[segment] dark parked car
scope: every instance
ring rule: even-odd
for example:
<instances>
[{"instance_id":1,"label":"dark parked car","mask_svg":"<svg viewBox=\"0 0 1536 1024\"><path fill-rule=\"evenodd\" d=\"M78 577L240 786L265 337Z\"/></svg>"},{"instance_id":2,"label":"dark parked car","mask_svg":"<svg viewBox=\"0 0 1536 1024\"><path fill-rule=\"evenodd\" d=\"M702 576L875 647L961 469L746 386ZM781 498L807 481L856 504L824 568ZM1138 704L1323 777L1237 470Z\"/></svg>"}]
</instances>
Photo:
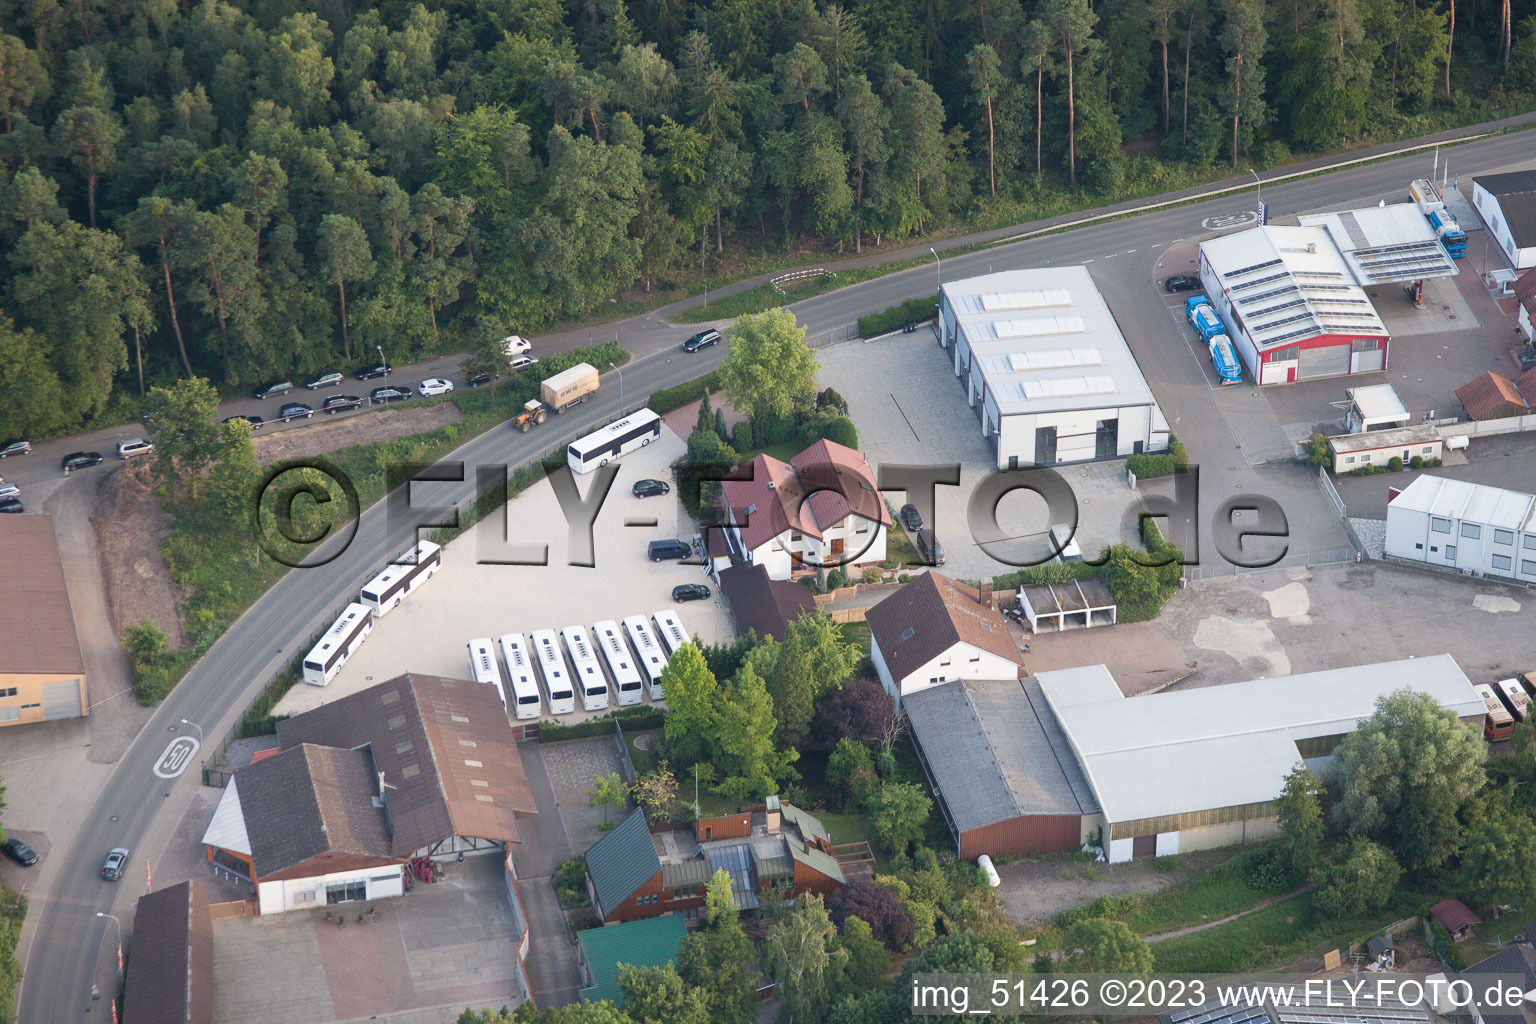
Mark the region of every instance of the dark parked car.
<instances>
[{"instance_id":1,"label":"dark parked car","mask_svg":"<svg viewBox=\"0 0 1536 1024\"><path fill-rule=\"evenodd\" d=\"M706 329L688 338L683 344L683 350L689 352L695 352L705 347L714 345L722 341L722 336L718 330L712 329Z\"/></svg>"},{"instance_id":2,"label":"dark parked car","mask_svg":"<svg viewBox=\"0 0 1536 1024\"><path fill-rule=\"evenodd\" d=\"M104 880L120 880L130 854L129 850L125 848L114 848L108 854L101 869L100 874Z\"/></svg>"},{"instance_id":3,"label":"dark parked car","mask_svg":"<svg viewBox=\"0 0 1536 1024\"><path fill-rule=\"evenodd\" d=\"M407 400L412 397L413 391L408 388L402 388L391 385L375 388L370 394L371 401L382 404L394 401Z\"/></svg>"},{"instance_id":4,"label":"dark parked car","mask_svg":"<svg viewBox=\"0 0 1536 1024\"><path fill-rule=\"evenodd\" d=\"M385 364L381 363L363 367L356 371L356 378L363 381L383 377L392 372L394 368Z\"/></svg>"},{"instance_id":5,"label":"dark parked car","mask_svg":"<svg viewBox=\"0 0 1536 1024\"><path fill-rule=\"evenodd\" d=\"M915 505L908 503L901 507L899 514L903 526L909 533L913 533L923 528L923 520Z\"/></svg>"},{"instance_id":6,"label":"dark parked car","mask_svg":"<svg viewBox=\"0 0 1536 1024\"><path fill-rule=\"evenodd\" d=\"M14 497L0 499L0 514L21 514L25 512L24 506L20 498Z\"/></svg>"},{"instance_id":7,"label":"dark parked car","mask_svg":"<svg viewBox=\"0 0 1536 1024\"><path fill-rule=\"evenodd\" d=\"M312 390L340 385L346 379L341 372L327 372L316 377L306 383L306 388Z\"/></svg>"},{"instance_id":8,"label":"dark parked car","mask_svg":"<svg viewBox=\"0 0 1536 1024\"><path fill-rule=\"evenodd\" d=\"M31 454L32 450L32 446L30 442L26 440L15 440L6 443L0 446L0 459L15 455Z\"/></svg>"},{"instance_id":9,"label":"dark parked car","mask_svg":"<svg viewBox=\"0 0 1536 1024\"><path fill-rule=\"evenodd\" d=\"M632 490L634 496L640 498L667 495L670 491L670 485L664 481L653 479L641 479L634 484Z\"/></svg>"},{"instance_id":10,"label":"dark parked car","mask_svg":"<svg viewBox=\"0 0 1536 1024\"><path fill-rule=\"evenodd\" d=\"M10 838L0 845L0 852L22 866L31 866L37 862L38 857L34 850L18 839Z\"/></svg>"},{"instance_id":11,"label":"dark parked car","mask_svg":"<svg viewBox=\"0 0 1536 1024\"><path fill-rule=\"evenodd\" d=\"M314 413L313 408L303 403L289 403L281 406L280 416L284 421L296 418L311 418Z\"/></svg>"},{"instance_id":12,"label":"dark parked car","mask_svg":"<svg viewBox=\"0 0 1536 1024\"><path fill-rule=\"evenodd\" d=\"M259 400L263 400L285 394L293 390L294 386L291 381L276 381L267 385L255 392L254 397Z\"/></svg>"},{"instance_id":13,"label":"dark parked car","mask_svg":"<svg viewBox=\"0 0 1536 1024\"><path fill-rule=\"evenodd\" d=\"M683 602L708 599L713 594L708 586L696 583L676 585L672 591L672 598L674 602Z\"/></svg>"},{"instance_id":14,"label":"dark parked car","mask_svg":"<svg viewBox=\"0 0 1536 1024\"><path fill-rule=\"evenodd\" d=\"M915 540L915 547L922 562L931 566L942 566L945 562L945 556L943 548L932 529L924 528L917 532Z\"/></svg>"},{"instance_id":15,"label":"dark parked car","mask_svg":"<svg viewBox=\"0 0 1536 1024\"><path fill-rule=\"evenodd\" d=\"M489 383L494 379L491 374L481 373L468 378L465 385L470 388L475 388Z\"/></svg>"},{"instance_id":16,"label":"dark parked car","mask_svg":"<svg viewBox=\"0 0 1536 1024\"><path fill-rule=\"evenodd\" d=\"M344 395L337 395L327 398L322 407L323 412L330 413L358 408L363 405L363 399L359 396L348 394Z\"/></svg>"},{"instance_id":17,"label":"dark parked car","mask_svg":"<svg viewBox=\"0 0 1536 1024\"><path fill-rule=\"evenodd\" d=\"M1173 293L1198 290L1203 286L1197 277L1189 275L1176 275L1168 278L1164 281L1164 287L1167 292Z\"/></svg>"},{"instance_id":18,"label":"dark parked car","mask_svg":"<svg viewBox=\"0 0 1536 1024\"><path fill-rule=\"evenodd\" d=\"M224 419L222 423L228 423L242 420L248 423L253 431L259 429L263 425L264 421L263 417L252 415L233 415Z\"/></svg>"},{"instance_id":19,"label":"dark parked car","mask_svg":"<svg viewBox=\"0 0 1536 1024\"><path fill-rule=\"evenodd\" d=\"M689 557L692 553L692 546L684 541L675 539L667 540L651 541L648 547L648 556L653 563L665 560L680 560Z\"/></svg>"},{"instance_id":20,"label":"dark parked car","mask_svg":"<svg viewBox=\"0 0 1536 1024\"><path fill-rule=\"evenodd\" d=\"M66 470L74 470L99 465L105 460L100 452L76 452L66 455L61 461L62 468Z\"/></svg>"}]
</instances>

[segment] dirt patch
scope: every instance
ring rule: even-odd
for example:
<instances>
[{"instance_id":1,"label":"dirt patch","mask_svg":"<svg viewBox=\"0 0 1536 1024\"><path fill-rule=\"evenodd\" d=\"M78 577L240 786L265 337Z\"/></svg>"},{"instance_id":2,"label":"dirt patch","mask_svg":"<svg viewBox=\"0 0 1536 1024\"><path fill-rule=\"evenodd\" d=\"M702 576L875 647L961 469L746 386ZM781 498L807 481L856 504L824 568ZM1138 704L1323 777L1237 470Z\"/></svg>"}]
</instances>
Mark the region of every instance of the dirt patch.
<instances>
[{"instance_id":1,"label":"dirt patch","mask_svg":"<svg viewBox=\"0 0 1536 1024\"><path fill-rule=\"evenodd\" d=\"M1134 892L1151 893L1203 871L1234 854L1232 850L1197 851L1179 856L1172 870L1158 871L1150 857L1113 865L1080 861L1065 855L1024 859L1006 864L998 869L1003 883L997 892L1005 913L1014 923L1027 928L1044 925L1059 911L1089 903L1101 895L1117 896Z\"/></svg>"},{"instance_id":2,"label":"dirt patch","mask_svg":"<svg viewBox=\"0 0 1536 1024\"><path fill-rule=\"evenodd\" d=\"M263 466L283 460L314 457L356 445L363 445L431 431L462 419L462 412L454 402L443 402L428 406L391 409L351 414L339 419L324 417L320 422L256 437L253 442L258 463Z\"/></svg>"},{"instance_id":3,"label":"dirt patch","mask_svg":"<svg viewBox=\"0 0 1536 1024\"><path fill-rule=\"evenodd\" d=\"M161 545L171 533L173 520L151 488L149 467L142 465L128 465L107 475L98 488L91 519L98 546L98 557L106 589L107 607L114 634L121 637L126 628L148 618L167 634L169 650L181 649L183 640L180 617L181 595L161 554Z\"/></svg>"}]
</instances>

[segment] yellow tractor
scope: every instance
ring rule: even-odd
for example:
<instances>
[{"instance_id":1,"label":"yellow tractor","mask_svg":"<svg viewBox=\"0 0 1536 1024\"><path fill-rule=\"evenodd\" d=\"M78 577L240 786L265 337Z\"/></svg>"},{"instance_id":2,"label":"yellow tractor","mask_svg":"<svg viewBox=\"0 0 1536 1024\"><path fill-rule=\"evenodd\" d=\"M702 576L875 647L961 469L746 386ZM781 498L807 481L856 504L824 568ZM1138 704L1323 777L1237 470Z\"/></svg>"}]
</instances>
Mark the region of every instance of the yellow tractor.
<instances>
[{"instance_id":1,"label":"yellow tractor","mask_svg":"<svg viewBox=\"0 0 1536 1024\"><path fill-rule=\"evenodd\" d=\"M532 399L524 404L523 410L516 415L513 421L514 425L522 432L526 433L535 425L541 425L546 421L548 414L548 409L542 402L536 399Z\"/></svg>"}]
</instances>

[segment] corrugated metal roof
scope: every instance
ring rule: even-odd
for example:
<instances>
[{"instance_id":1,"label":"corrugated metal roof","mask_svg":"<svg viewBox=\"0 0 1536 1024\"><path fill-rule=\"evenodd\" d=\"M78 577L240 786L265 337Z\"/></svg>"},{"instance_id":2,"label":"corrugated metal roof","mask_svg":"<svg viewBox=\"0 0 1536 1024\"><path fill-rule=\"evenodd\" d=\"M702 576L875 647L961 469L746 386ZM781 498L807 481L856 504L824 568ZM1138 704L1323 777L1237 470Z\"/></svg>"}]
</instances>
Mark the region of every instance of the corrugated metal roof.
<instances>
[{"instance_id":1,"label":"corrugated metal roof","mask_svg":"<svg viewBox=\"0 0 1536 1024\"><path fill-rule=\"evenodd\" d=\"M845 883L845 878L840 865L832 856L815 847L786 839L785 844L792 859L839 883Z\"/></svg>"},{"instance_id":2,"label":"corrugated metal roof","mask_svg":"<svg viewBox=\"0 0 1536 1024\"><path fill-rule=\"evenodd\" d=\"M592 985L579 991L583 1001L595 1002L606 999L622 1006L622 996L617 981L620 966L627 964L637 967L662 967L674 961L687 931L685 921L681 916L673 914L580 931L577 936Z\"/></svg>"},{"instance_id":3,"label":"corrugated metal roof","mask_svg":"<svg viewBox=\"0 0 1536 1024\"><path fill-rule=\"evenodd\" d=\"M1455 276L1459 270L1425 217L1412 202L1349 211L1299 215L1300 225L1322 227L1328 232L1360 286Z\"/></svg>"},{"instance_id":4,"label":"corrugated metal roof","mask_svg":"<svg viewBox=\"0 0 1536 1024\"><path fill-rule=\"evenodd\" d=\"M590 848L585 855L587 870L595 889L599 913L605 916L661 871L662 867L642 809L636 807L622 822Z\"/></svg>"},{"instance_id":5,"label":"corrugated metal roof","mask_svg":"<svg viewBox=\"0 0 1536 1024\"><path fill-rule=\"evenodd\" d=\"M1063 673L1041 673L1038 680L1111 823L1265 801L1278 796L1286 775L1300 758L1295 741L1346 733L1375 711L1377 699L1405 688L1426 693L1462 718L1482 714L1482 704L1462 670L1450 655L1434 656L1129 698L1117 695L1088 701Z\"/></svg>"},{"instance_id":6,"label":"corrugated metal roof","mask_svg":"<svg viewBox=\"0 0 1536 1024\"><path fill-rule=\"evenodd\" d=\"M713 874L706 860L701 859L691 859L683 862L667 863L662 866L662 888L674 888L686 885L698 885L706 883Z\"/></svg>"},{"instance_id":7,"label":"corrugated metal roof","mask_svg":"<svg viewBox=\"0 0 1536 1024\"><path fill-rule=\"evenodd\" d=\"M780 807L784 822L795 824L804 836L830 844L831 840L830 834L818 818L806 811L788 802L783 802Z\"/></svg>"}]
</instances>

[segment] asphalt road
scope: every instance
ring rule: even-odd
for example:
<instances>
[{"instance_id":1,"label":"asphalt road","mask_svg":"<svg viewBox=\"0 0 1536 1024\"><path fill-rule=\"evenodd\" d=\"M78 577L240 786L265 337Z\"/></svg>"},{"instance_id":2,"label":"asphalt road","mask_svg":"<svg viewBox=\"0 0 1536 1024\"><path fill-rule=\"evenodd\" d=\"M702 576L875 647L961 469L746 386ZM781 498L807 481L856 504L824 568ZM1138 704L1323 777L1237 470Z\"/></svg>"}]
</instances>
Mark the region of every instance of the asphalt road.
<instances>
[{"instance_id":1,"label":"asphalt road","mask_svg":"<svg viewBox=\"0 0 1536 1024\"><path fill-rule=\"evenodd\" d=\"M160 813L175 788L198 786L195 768L172 782L156 778L152 769L182 718L199 723L208 737L221 737L302 640L324 625L366 579L413 540L406 524L386 525L383 507L364 513L356 537L345 551L324 567L288 573L229 630L162 704L115 769L71 847L53 851L61 866L31 904L35 927L20 998L22 1024L40 1024L89 1011L92 981L111 991L113 975L110 923L96 918L97 911L115 913L131 924L131 899L144 891L145 853L166 843L175 815ZM1159 255L1168 245L1211 233L1215 218L1235 218L1254 209L1251 192L1114 221L942 260L943 277L955 278L1014 267L1088 263L1137 352L1139 335L1166 314L1156 282L1181 268L1158 268ZM615 333L636 357L623 372L626 405L633 406L653 390L686 380L720 362L724 347L689 357L677 351L679 341L698 327L673 327L656 313L602 328L534 340L537 352L561 351ZM605 421L619 409L619 384L610 370L596 399L524 435L503 426L470 441L454 455L468 464L465 484L415 485L416 504L468 504L478 463L521 464ZM1405 198L1408 181L1429 171L1428 153L1265 188L1272 216ZM1203 367L1183 355L1142 365L1164 410L1181 410L1180 432L1198 462L1233 446L1212 407ZM937 267L904 272L806 300L791 307L812 335L851 323L857 316L933 290ZM1530 163L1531 135L1518 133L1459 146L1449 151L1460 178ZM58 471L57 455L91 445L92 438L72 438L40 445L38 455L0 464L18 476ZM115 845L136 850L122 881L112 884L97 877L102 857ZM460 356L400 369L391 380L453 374ZM1233 467L1235 487L1264 485L1253 468ZM249 402L230 404L221 415L253 411ZM131 428L91 435L102 439L132 434ZM1145 308L1145 321L1128 315Z\"/></svg>"}]
</instances>

